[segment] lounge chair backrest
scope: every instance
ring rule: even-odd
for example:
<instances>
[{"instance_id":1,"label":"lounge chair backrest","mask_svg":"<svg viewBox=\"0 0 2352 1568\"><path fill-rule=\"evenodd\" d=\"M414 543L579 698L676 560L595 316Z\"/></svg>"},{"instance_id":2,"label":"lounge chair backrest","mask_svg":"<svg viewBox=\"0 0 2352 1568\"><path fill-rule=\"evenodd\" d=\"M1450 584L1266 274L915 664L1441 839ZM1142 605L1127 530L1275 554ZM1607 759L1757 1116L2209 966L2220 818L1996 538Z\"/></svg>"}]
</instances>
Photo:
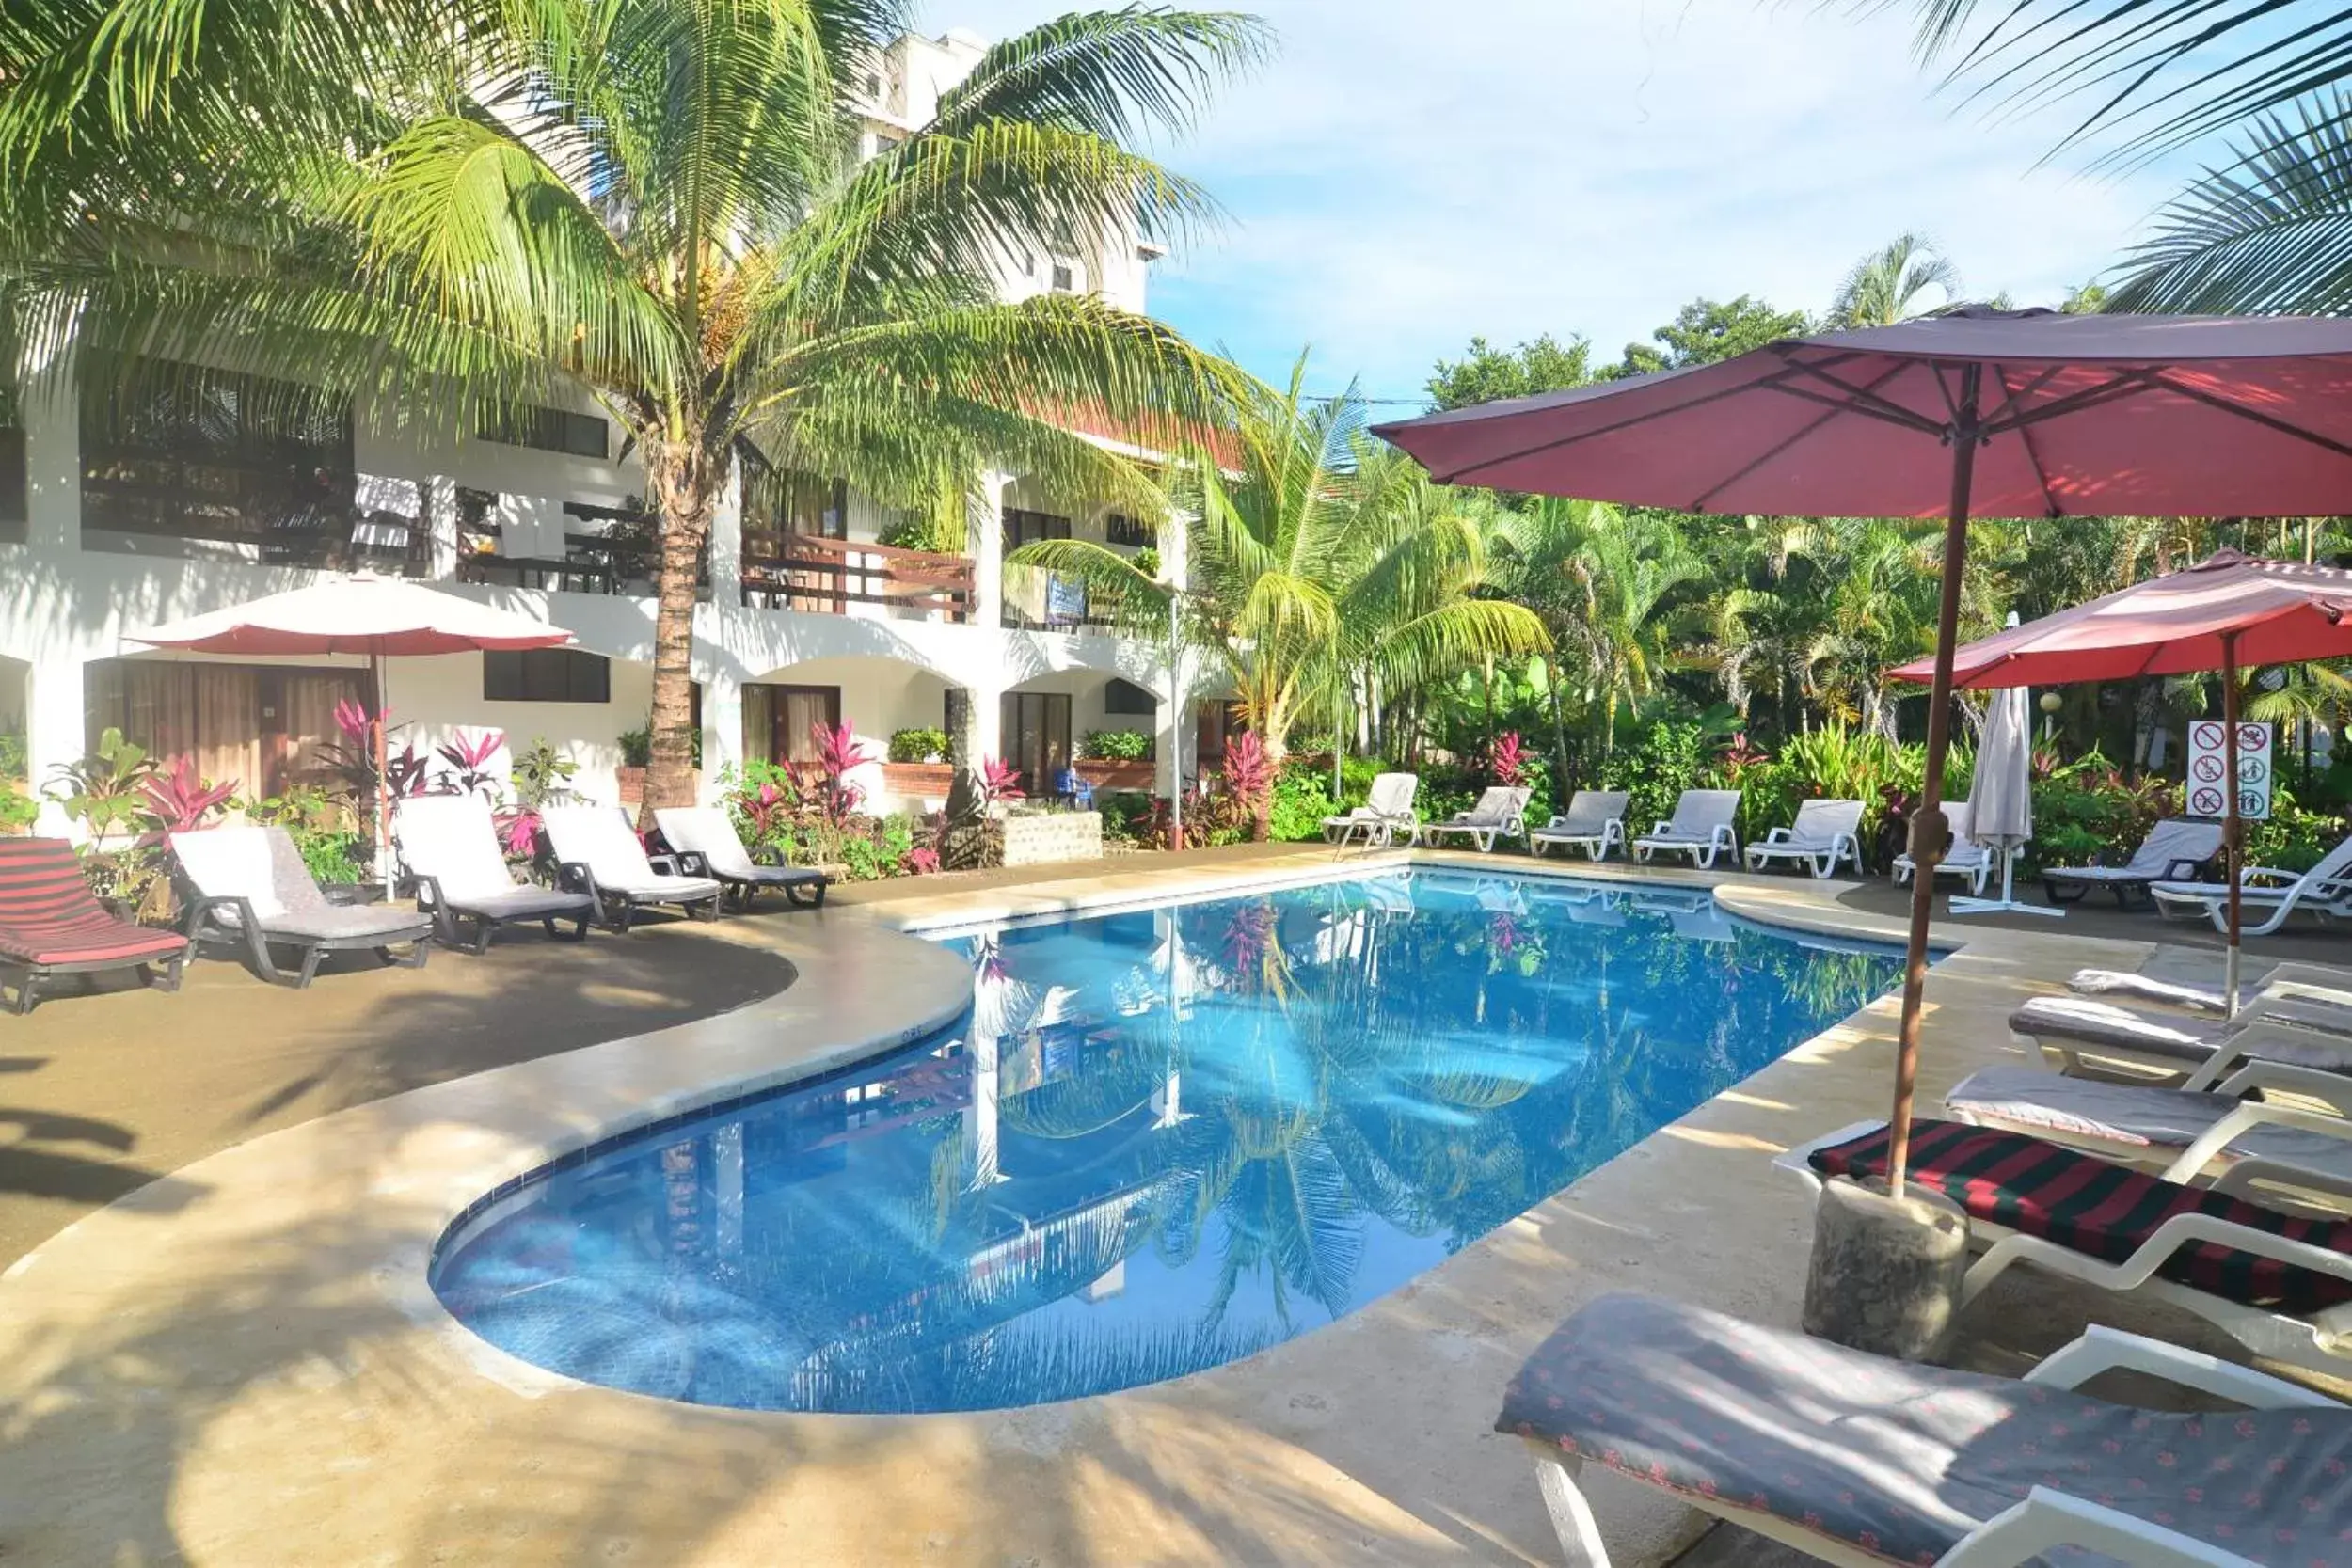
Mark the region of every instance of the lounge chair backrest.
<instances>
[{"instance_id":1,"label":"lounge chair backrest","mask_svg":"<svg viewBox=\"0 0 2352 1568\"><path fill-rule=\"evenodd\" d=\"M756 869L724 808L715 806L658 809L655 816L664 840L676 851L700 855L715 872L748 880Z\"/></svg>"},{"instance_id":2,"label":"lounge chair backrest","mask_svg":"<svg viewBox=\"0 0 2352 1568\"><path fill-rule=\"evenodd\" d=\"M592 875L599 881L621 887L644 883L656 875L644 847L620 807L575 805L544 808L541 819L555 859L560 863L585 864Z\"/></svg>"},{"instance_id":3,"label":"lounge chair backrest","mask_svg":"<svg viewBox=\"0 0 2352 1568\"><path fill-rule=\"evenodd\" d=\"M1493 786L1484 791L1476 803L1456 820L1484 826L1502 824L1522 812L1533 789Z\"/></svg>"},{"instance_id":4,"label":"lounge chair backrest","mask_svg":"<svg viewBox=\"0 0 2352 1568\"><path fill-rule=\"evenodd\" d=\"M1669 835L1703 839L1710 837L1718 827L1730 826L1735 820L1740 799L1740 790L1685 789L1679 796L1668 830Z\"/></svg>"},{"instance_id":5,"label":"lounge chair backrest","mask_svg":"<svg viewBox=\"0 0 2352 1568\"><path fill-rule=\"evenodd\" d=\"M1609 821L1623 819L1629 800L1627 792L1613 791L1580 790L1572 797L1567 812L1560 825L1565 831L1599 832Z\"/></svg>"},{"instance_id":6,"label":"lounge chair backrest","mask_svg":"<svg viewBox=\"0 0 2352 1568\"><path fill-rule=\"evenodd\" d=\"M2352 880L2352 836L2341 842L2306 873L2307 885L2315 886L2322 883L2336 883Z\"/></svg>"},{"instance_id":7,"label":"lounge chair backrest","mask_svg":"<svg viewBox=\"0 0 2352 1568\"><path fill-rule=\"evenodd\" d=\"M1801 801L1789 834L1794 841L1826 845L1840 837L1857 834L1863 811L1863 802L1851 800L1816 799Z\"/></svg>"},{"instance_id":8,"label":"lounge chair backrest","mask_svg":"<svg viewBox=\"0 0 2352 1568\"><path fill-rule=\"evenodd\" d=\"M2174 868L2185 862L2202 863L2220 852L2223 828L2217 823L2183 818L2167 818L2156 823L2127 863L2126 870L2160 879L2174 876Z\"/></svg>"},{"instance_id":9,"label":"lounge chair backrest","mask_svg":"<svg viewBox=\"0 0 2352 1568\"><path fill-rule=\"evenodd\" d=\"M444 897L461 899L512 893L516 884L503 856L489 803L482 796L469 795L408 797L394 803L392 828L402 861L412 873L435 878Z\"/></svg>"},{"instance_id":10,"label":"lounge chair backrest","mask_svg":"<svg viewBox=\"0 0 2352 1568\"><path fill-rule=\"evenodd\" d=\"M56 929L79 926L116 924L92 893L70 842L61 838L0 836L0 928L28 932Z\"/></svg>"},{"instance_id":11,"label":"lounge chair backrest","mask_svg":"<svg viewBox=\"0 0 2352 1568\"><path fill-rule=\"evenodd\" d=\"M168 844L186 879L205 897L242 896L248 901L257 919L264 920L329 908L284 827L245 825L211 828L168 834Z\"/></svg>"},{"instance_id":12,"label":"lounge chair backrest","mask_svg":"<svg viewBox=\"0 0 2352 1568\"><path fill-rule=\"evenodd\" d=\"M1418 775L1405 772L1392 772L1377 775L1369 789L1365 809L1368 813L1384 816L1400 817L1411 813L1419 784Z\"/></svg>"}]
</instances>

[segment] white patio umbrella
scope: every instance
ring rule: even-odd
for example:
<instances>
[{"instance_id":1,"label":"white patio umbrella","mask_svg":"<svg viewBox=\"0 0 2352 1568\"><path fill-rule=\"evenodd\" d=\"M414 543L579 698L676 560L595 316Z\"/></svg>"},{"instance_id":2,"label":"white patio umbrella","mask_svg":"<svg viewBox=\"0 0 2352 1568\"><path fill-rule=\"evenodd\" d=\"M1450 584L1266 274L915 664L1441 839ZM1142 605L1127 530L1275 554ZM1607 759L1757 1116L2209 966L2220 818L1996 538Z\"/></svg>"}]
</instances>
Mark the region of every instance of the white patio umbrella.
<instances>
[{"instance_id":1,"label":"white patio umbrella","mask_svg":"<svg viewBox=\"0 0 2352 1568\"><path fill-rule=\"evenodd\" d=\"M384 716L390 708L384 670L384 658L479 651L503 651L561 646L574 641L570 632L539 620L398 578L360 574L275 594L128 636L129 641L211 654L259 656L364 654L370 657L378 713L373 735L379 798L375 803L376 863L389 891L392 885L386 803L380 797L386 764Z\"/></svg>"},{"instance_id":2,"label":"white patio umbrella","mask_svg":"<svg viewBox=\"0 0 2352 1568\"><path fill-rule=\"evenodd\" d=\"M1980 743L1970 795L1970 837L1991 847L2001 856L2001 891L1998 899L1953 897L1948 906L1952 913L2024 912L2062 918L2062 909L2021 902L2013 897L2013 865L2018 853L2032 837L2030 718L2026 687L1999 689L1993 696ZM2015 626L2019 618L2011 611L2008 624Z\"/></svg>"}]
</instances>

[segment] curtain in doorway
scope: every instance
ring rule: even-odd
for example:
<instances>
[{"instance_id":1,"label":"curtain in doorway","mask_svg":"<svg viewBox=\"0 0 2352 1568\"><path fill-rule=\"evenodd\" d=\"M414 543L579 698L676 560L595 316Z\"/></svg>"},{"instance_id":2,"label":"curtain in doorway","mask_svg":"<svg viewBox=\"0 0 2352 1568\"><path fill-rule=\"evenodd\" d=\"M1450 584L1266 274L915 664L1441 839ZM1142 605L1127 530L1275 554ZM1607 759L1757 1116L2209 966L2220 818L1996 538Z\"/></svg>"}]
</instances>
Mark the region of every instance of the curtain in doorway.
<instances>
[{"instance_id":1,"label":"curtain in doorway","mask_svg":"<svg viewBox=\"0 0 2352 1568\"><path fill-rule=\"evenodd\" d=\"M285 783L317 783L329 766L321 752L326 746L353 744L340 730L334 718L337 705L345 700L363 703L365 677L358 672L286 671L278 720L285 742L281 782L272 787L273 794L282 789ZM397 726L401 717L396 713L391 721Z\"/></svg>"},{"instance_id":2,"label":"curtain in doorway","mask_svg":"<svg viewBox=\"0 0 2352 1568\"><path fill-rule=\"evenodd\" d=\"M741 749L746 761L774 762L774 725L771 689L765 685L754 684L743 687L741 693Z\"/></svg>"},{"instance_id":3,"label":"curtain in doorway","mask_svg":"<svg viewBox=\"0 0 2352 1568\"><path fill-rule=\"evenodd\" d=\"M201 778L216 784L235 783L242 794L265 788L260 695L255 673L247 667L107 662L89 667L87 743L94 749L104 728L119 727L127 738L167 765L182 755L191 756Z\"/></svg>"},{"instance_id":4,"label":"curtain in doorway","mask_svg":"<svg viewBox=\"0 0 2352 1568\"><path fill-rule=\"evenodd\" d=\"M818 726L833 728L840 723L841 700L838 687L775 686L769 688L774 719L774 753L778 759L797 763L814 763L819 754L814 730Z\"/></svg>"}]
</instances>

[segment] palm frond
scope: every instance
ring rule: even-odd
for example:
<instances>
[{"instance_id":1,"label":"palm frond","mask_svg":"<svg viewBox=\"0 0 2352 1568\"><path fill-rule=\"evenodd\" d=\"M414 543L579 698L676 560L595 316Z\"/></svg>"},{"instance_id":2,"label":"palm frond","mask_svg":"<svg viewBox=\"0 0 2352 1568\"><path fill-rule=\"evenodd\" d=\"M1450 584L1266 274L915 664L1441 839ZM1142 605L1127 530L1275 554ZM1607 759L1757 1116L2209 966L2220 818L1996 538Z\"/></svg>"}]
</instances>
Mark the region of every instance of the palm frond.
<instances>
[{"instance_id":1,"label":"palm frond","mask_svg":"<svg viewBox=\"0 0 2352 1568\"><path fill-rule=\"evenodd\" d=\"M2124 263L2126 278L2111 294L2112 309L2165 311L2341 314L2352 309L2352 95L2336 92L2254 122L2227 163L2212 168L2158 214L2152 236L2134 248Z\"/></svg>"},{"instance_id":2,"label":"palm frond","mask_svg":"<svg viewBox=\"0 0 2352 1568\"><path fill-rule=\"evenodd\" d=\"M943 96L931 130L954 135L999 119L1066 125L1118 142L1131 142L1155 130L1185 130L1213 90L1263 63L1272 54L1273 34L1261 19L1237 12L1206 12L1132 5L1119 10L1070 13L993 45L961 85Z\"/></svg>"}]
</instances>

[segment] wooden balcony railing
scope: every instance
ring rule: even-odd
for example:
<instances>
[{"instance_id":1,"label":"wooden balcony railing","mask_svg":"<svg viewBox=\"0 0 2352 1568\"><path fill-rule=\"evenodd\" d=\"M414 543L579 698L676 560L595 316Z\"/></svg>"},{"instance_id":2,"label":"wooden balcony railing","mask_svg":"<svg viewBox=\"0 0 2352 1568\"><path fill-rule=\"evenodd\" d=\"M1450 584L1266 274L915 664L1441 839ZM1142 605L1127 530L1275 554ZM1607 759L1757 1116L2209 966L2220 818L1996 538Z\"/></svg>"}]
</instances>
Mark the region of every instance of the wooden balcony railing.
<instances>
[{"instance_id":1,"label":"wooden balcony railing","mask_svg":"<svg viewBox=\"0 0 2352 1568\"><path fill-rule=\"evenodd\" d=\"M743 539L742 587L748 602L768 607L846 614L850 604L868 604L918 616L936 614L955 624L970 620L975 594L975 567L968 558L808 534L746 532Z\"/></svg>"}]
</instances>

